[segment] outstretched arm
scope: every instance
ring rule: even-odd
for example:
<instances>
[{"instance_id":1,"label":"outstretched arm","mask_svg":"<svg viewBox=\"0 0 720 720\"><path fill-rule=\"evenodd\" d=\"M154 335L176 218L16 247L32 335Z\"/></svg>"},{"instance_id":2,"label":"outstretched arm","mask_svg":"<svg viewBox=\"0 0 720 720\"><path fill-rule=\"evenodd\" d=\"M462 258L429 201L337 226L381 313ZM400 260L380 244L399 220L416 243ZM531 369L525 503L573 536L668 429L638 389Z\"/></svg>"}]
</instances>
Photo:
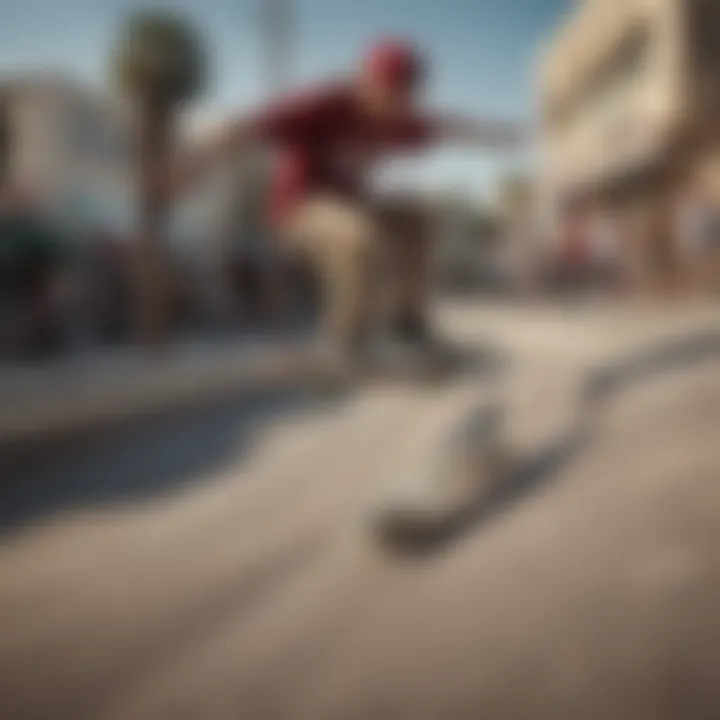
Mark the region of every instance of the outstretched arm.
<instances>
[{"instance_id":1,"label":"outstretched arm","mask_svg":"<svg viewBox=\"0 0 720 720\"><path fill-rule=\"evenodd\" d=\"M168 180L168 193L172 196L182 195L207 176L211 169L228 158L236 157L245 151L260 138L260 128L255 120L239 119L227 122L204 141L190 151L180 157L171 169Z\"/></svg>"},{"instance_id":2,"label":"outstretched arm","mask_svg":"<svg viewBox=\"0 0 720 720\"><path fill-rule=\"evenodd\" d=\"M529 133L527 129L518 123L492 119L482 119L476 120L458 117L445 117L438 121L440 138L444 141L459 144L483 147L499 150L515 150L521 148L527 141Z\"/></svg>"},{"instance_id":3,"label":"outstretched arm","mask_svg":"<svg viewBox=\"0 0 720 720\"><path fill-rule=\"evenodd\" d=\"M216 164L228 158L236 157L257 143L263 141L277 144L292 143L307 137L316 135L325 117L334 111L336 104L336 94L332 88L320 88L283 98L250 117L232 120L224 125L206 141L183 158L171 174L169 191L173 194L182 193L199 180Z\"/></svg>"}]
</instances>

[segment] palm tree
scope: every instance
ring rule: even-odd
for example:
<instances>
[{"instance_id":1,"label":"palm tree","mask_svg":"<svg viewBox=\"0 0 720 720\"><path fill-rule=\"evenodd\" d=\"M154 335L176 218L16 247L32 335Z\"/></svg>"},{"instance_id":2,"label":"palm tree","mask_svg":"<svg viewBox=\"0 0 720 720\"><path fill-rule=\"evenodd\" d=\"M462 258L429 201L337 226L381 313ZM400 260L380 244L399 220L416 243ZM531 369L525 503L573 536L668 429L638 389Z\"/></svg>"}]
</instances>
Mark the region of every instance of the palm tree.
<instances>
[{"instance_id":1,"label":"palm tree","mask_svg":"<svg viewBox=\"0 0 720 720\"><path fill-rule=\"evenodd\" d=\"M136 114L138 137L137 183L139 214L139 261L137 269L139 312L139 333L144 341L157 342L166 337L168 328L169 296L169 275L164 258L163 238L168 213L169 199L166 189L166 177L172 155L178 109L202 90L205 81L206 63L202 45L192 24L174 13L160 10L140 12L129 17L122 30L113 60L113 70L120 87L131 101Z\"/></svg>"}]
</instances>

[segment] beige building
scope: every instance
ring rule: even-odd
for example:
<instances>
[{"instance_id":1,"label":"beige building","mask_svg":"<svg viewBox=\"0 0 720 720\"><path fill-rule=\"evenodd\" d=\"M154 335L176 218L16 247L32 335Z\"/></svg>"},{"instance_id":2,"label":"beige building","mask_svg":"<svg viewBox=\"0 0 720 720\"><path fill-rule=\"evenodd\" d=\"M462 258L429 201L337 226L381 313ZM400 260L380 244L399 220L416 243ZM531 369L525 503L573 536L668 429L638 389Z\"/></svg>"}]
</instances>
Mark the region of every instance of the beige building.
<instances>
[{"instance_id":1,"label":"beige building","mask_svg":"<svg viewBox=\"0 0 720 720\"><path fill-rule=\"evenodd\" d=\"M131 152L131 134L128 119L116 102L98 92L62 76L30 74L0 78L4 119L10 135L10 152L8 160L8 177L11 182L31 190L45 209L57 220L71 227L97 225L110 230L126 230L132 217Z\"/></svg>"},{"instance_id":2,"label":"beige building","mask_svg":"<svg viewBox=\"0 0 720 720\"><path fill-rule=\"evenodd\" d=\"M677 267L674 211L681 196L702 184L720 208L720 2L716 0L587 0L578 4L541 58L539 84L542 119L542 170L544 187L561 220L574 210L600 211L613 215L627 267L656 276Z\"/></svg>"},{"instance_id":3,"label":"beige building","mask_svg":"<svg viewBox=\"0 0 720 720\"><path fill-rule=\"evenodd\" d=\"M71 227L90 227L123 233L132 232L135 222L135 184L132 122L125 107L113 96L66 77L33 73L0 79L0 109L11 138L8 173L11 182L36 194L40 203L54 218ZM237 188L226 168L220 168L213 178L183 199L173 217L173 234L181 244L184 239L190 243L202 237L204 247L222 232L226 223L228 195ZM183 144L191 149L198 138L192 136L180 138Z\"/></svg>"},{"instance_id":4,"label":"beige building","mask_svg":"<svg viewBox=\"0 0 720 720\"><path fill-rule=\"evenodd\" d=\"M136 226L136 187L132 122L125 106L111 95L65 76L38 73L0 77L0 124L6 128L10 140L7 173L10 184L30 191L43 211L75 241L92 237L98 232L110 232L122 237L132 236ZM227 304L227 288L223 287L224 268L237 232L230 214L238 203L238 181L230 166L221 168L173 207L170 219L169 238L179 262L185 267L210 309ZM179 139L182 145L191 149L201 138L190 134Z\"/></svg>"}]
</instances>

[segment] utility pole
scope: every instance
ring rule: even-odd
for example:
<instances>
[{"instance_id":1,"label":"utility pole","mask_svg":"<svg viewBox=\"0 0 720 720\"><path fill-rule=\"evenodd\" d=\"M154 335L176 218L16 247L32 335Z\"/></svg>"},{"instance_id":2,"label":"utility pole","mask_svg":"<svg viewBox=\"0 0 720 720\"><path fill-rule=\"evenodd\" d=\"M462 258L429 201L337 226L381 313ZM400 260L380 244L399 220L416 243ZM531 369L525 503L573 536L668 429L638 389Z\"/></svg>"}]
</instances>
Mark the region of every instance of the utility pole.
<instances>
[{"instance_id":1,"label":"utility pole","mask_svg":"<svg viewBox=\"0 0 720 720\"><path fill-rule=\"evenodd\" d=\"M259 34L262 57L262 68L265 94L270 98L286 90L290 77L294 32L294 0L257 0L259 16ZM286 294L285 290L288 280L285 258L280 250L271 231L266 230L263 242L265 249L261 281L263 310L271 324L277 325L281 323L286 310ZM267 170L266 162L262 162L263 167Z\"/></svg>"},{"instance_id":2,"label":"utility pole","mask_svg":"<svg viewBox=\"0 0 720 720\"><path fill-rule=\"evenodd\" d=\"M293 0L258 0L259 4L260 35L263 51L263 67L266 93L273 94L285 90L289 80L294 31L294 15Z\"/></svg>"}]
</instances>

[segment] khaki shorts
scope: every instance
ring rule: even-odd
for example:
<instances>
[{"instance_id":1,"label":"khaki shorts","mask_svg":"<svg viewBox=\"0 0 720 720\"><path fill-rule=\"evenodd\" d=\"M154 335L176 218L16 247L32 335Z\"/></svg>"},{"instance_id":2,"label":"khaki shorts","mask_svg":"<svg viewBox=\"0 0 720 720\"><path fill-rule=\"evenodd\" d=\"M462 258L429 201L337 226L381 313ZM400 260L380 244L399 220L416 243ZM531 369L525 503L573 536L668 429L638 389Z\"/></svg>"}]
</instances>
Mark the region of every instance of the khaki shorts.
<instances>
[{"instance_id":1,"label":"khaki shorts","mask_svg":"<svg viewBox=\"0 0 720 720\"><path fill-rule=\"evenodd\" d=\"M283 232L290 247L307 257L322 282L324 324L327 332L344 342L357 342L375 325L391 321L395 316L424 314L429 286L430 255L428 221L419 207L404 203L378 206L328 195L316 195L302 202L283 225Z\"/></svg>"}]
</instances>

